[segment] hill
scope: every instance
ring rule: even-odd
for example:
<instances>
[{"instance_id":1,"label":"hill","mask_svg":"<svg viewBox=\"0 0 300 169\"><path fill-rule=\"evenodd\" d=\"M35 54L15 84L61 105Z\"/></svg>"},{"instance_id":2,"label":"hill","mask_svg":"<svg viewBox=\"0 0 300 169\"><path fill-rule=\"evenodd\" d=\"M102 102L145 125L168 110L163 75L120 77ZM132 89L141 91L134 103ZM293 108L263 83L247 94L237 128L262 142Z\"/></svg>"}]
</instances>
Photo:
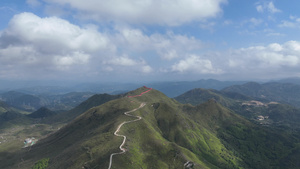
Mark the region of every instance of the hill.
<instances>
[{"instance_id":1,"label":"hill","mask_svg":"<svg viewBox=\"0 0 300 169\"><path fill-rule=\"evenodd\" d=\"M190 104L195 105L207 102L208 100L213 99L215 100L222 105L226 107L231 107L235 105L237 101L242 101L251 100L252 98L248 96L243 95L238 93L230 92L225 92L227 91L222 92L217 90L211 89L196 88L186 92L174 98L178 101L185 104L189 103Z\"/></svg>"},{"instance_id":2,"label":"hill","mask_svg":"<svg viewBox=\"0 0 300 169\"><path fill-rule=\"evenodd\" d=\"M45 107L43 107L34 112L28 115L28 117L35 118L44 118L56 115L57 114L53 111L52 111Z\"/></svg>"},{"instance_id":3,"label":"hill","mask_svg":"<svg viewBox=\"0 0 300 169\"><path fill-rule=\"evenodd\" d=\"M90 97L95 94L88 92L73 92L64 94L52 95L42 94L44 95L38 95L28 94L20 92L14 91L11 91L0 94L0 100L6 103L7 104L22 110L26 111L33 112L37 110L42 107L46 107L50 109L55 111L58 110L69 110L75 107Z\"/></svg>"},{"instance_id":4,"label":"hill","mask_svg":"<svg viewBox=\"0 0 300 169\"><path fill-rule=\"evenodd\" d=\"M89 98L85 101L80 104L71 110L56 114L55 116L52 116L48 118L46 118L41 122L49 124L54 123L66 123L71 121L86 111L92 108L100 105L112 100L122 97L122 95L118 95L100 94L96 94Z\"/></svg>"},{"instance_id":5,"label":"hill","mask_svg":"<svg viewBox=\"0 0 300 169\"><path fill-rule=\"evenodd\" d=\"M272 82L274 83L269 83L261 84L253 82L251 82L241 85L236 85L225 88L221 91L232 92L234 92L259 99L264 99L270 101L281 102L279 103L289 104L298 107L300 107L300 85L288 83L278 83Z\"/></svg>"},{"instance_id":6,"label":"hill","mask_svg":"<svg viewBox=\"0 0 300 169\"><path fill-rule=\"evenodd\" d=\"M164 82L147 84L160 91L169 97L175 97L180 95L186 92L195 88L202 88L219 90L229 86L243 84L247 82L237 81L221 81L213 79L206 79L208 80L203 79L202 80L194 81L189 81L169 82Z\"/></svg>"},{"instance_id":7,"label":"hill","mask_svg":"<svg viewBox=\"0 0 300 169\"><path fill-rule=\"evenodd\" d=\"M286 104L281 104L277 102L271 102L264 98L256 98L244 95L237 93L225 91L220 91L209 89L194 89L174 98L178 101L185 104L190 103L188 104L196 105L204 103L208 100L213 99L217 102L226 107L230 109L236 113L241 115L255 123L262 125L274 127L278 127L282 129L295 129L300 130L300 109Z\"/></svg>"},{"instance_id":8,"label":"hill","mask_svg":"<svg viewBox=\"0 0 300 169\"><path fill-rule=\"evenodd\" d=\"M26 115L20 113L15 111L7 111L7 112L0 114L0 132L1 130L1 129L10 128L21 125L27 125L31 123L32 122L31 119L26 117Z\"/></svg>"},{"instance_id":9,"label":"hill","mask_svg":"<svg viewBox=\"0 0 300 169\"><path fill-rule=\"evenodd\" d=\"M53 168L57 169L80 168L108 168L111 153L121 152L119 148L124 138L113 135L120 124L125 123L120 129L119 133L127 137L124 147L125 153L113 156L112 168L155 168L159 169L172 168L183 168L189 164L195 168L272 168L276 167L283 168L299 168L298 162L299 152L299 138L293 135L273 130L254 124L221 105L212 99L202 104L195 106L181 104L156 90L143 87L100 105L89 109L55 133L41 140L34 146L10 153L1 152L0 168L30 168L38 161L49 158L49 169ZM131 116L125 115L124 112L130 112ZM94 105L87 100L86 105Z\"/></svg>"},{"instance_id":10,"label":"hill","mask_svg":"<svg viewBox=\"0 0 300 169\"><path fill-rule=\"evenodd\" d=\"M29 114L29 112L23 111L16 108L8 105L4 102L0 101L0 130L4 128L8 128L19 125L20 124L29 124L30 122L30 121L27 117L26 119L26 114Z\"/></svg>"},{"instance_id":11,"label":"hill","mask_svg":"<svg viewBox=\"0 0 300 169\"><path fill-rule=\"evenodd\" d=\"M117 94L125 93L135 89L142 85L152 86L154 88L162 92L169 97L174 97L179 95L185 92L195 88L207 88L219 90L229 86L247 83L242 81L221 81L213 79L202 79L195 81L172 81L158 82L128 83L89 83L77 84L73 86L72 85L67 87L65 86L40 86L20 88L14 90L19 92L34 95L61 95L73 91L80 92L103 93L107 93L112 95Z\"/></svg>"},{"instance_id":12,"label":"hill","mask_svg":"<svg viewBox=\"0 0 300 169\"><path fill-rule=\"evenodd\" d=\"M0 101L0 114L4 113L13 109L13 108L5 103L6 102Z\"/></svg>"},{"instance_id":13,"label":"hill","mask_svg":"<svg viewBox=\"0 0 300 169\"><path fill-rule=\"evenodd\" d=\"M10 91L11 92L7 92L0 95L0 99L6 103L20 109L28 111L33 111L47 104L47 100L43 99L33 95L25 94L20 92Z\"/></svg>"},{"instance_id":14,"label":"hill","mask_svg":"<svg viewBox=\"0 0 300 169\"><path fill-rule=\"evenodd\" d=\"M287 78L278 80L275 82L283 83L287 83L296 84L300 85L300 78L298 77L290 77L292 78Z\"/></svg>"}]
</instances>

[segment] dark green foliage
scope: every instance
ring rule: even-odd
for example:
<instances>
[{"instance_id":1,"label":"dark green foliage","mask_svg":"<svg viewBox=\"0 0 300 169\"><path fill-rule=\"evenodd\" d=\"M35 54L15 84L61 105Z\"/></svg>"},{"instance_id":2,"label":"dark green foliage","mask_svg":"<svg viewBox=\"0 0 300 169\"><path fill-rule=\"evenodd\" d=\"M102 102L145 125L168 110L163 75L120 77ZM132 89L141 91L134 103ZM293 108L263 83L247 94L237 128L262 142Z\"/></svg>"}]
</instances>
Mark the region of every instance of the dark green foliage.
<instances>
[{"instance_id":1,"label":"dark green foliage","mask_svg":"<svg viewBox=\"0 0 300 169\"><path fill-rule=\"evenodd\" d=\"M29 124L33 121L31 119L20 113L15 111L10 111L0 114L0 129L8 128L11 127L19 125Z\"/></svg>"},{"instance_id":2,"label":"dark green foliage","mask_svg":"<svg viewBox=\"0 0 300 169\"><path fill-rule=\"evenodd\" d=\"M46 158L42 159L35 164L32 168L33 169L46 169L48 166L49 158Z\"/></svg>"},{"instance_id":3,"label":"dark green foliage","mask_svg":"<svg viewBox=\"0 0 300 169\"><path fill-rule=\"evenodd\" d=\"M110 154L116 152L120 152L119 146L122 142L122 138L113 135L118 125L125 121L129 121L136 118L124 116L124 112L135 109L144 101L148 105L130 114L142 116L141 120L123 125L119 133L128 136L124 148L129 151L121 155L114 156L112 168L138 168L173 169L182 168L187 161L193 162L195 169L204 168L295 168L299 167L298 159L299 155L299 138L297 134L271 129L253 123L218 103L220 99L229 104L232 100L228 101L219 93L215 94L210 90L207 96L212 95L216 97L196 106L181 104L154 89L140 97L130 98L126 97L139 94L148 89L140 88L134 91L127 93L125 97L120 96L113 100L107 101L118 96L96 96L84 102L78 110L78 116L67 125L30 148L30 152L26 149L21 150L12 155L3 157L0 162L0 168L28 168L33 166L34 162L42 158L51 158L48 169L99 168L107 168ZM240 98L242 96L230 93L229 95ZM99 106L95 105L100 103L105 103Z\"/></svg>"},{"instance_id":4,"label":"dark green foliage","mask_svg":"<svg viewBox=\"0 0 300 169\"><path fill-rule=\"evenodd\" d=\"M57 114L53 111L52 111L45 107L43 107L34 112L28 115L28 117L35 118L43 118L53 116Z\"/></svg>"},{"instance_id":5,"label":"dark green foliage","mask_svg":"<svg viewBox=\"0 0 300 169\"><path fill-rule=\"evenodd\" d=\"M249 126L242 124L235 124L219 130L218 133L219 137L223 140L223 142L229 150L236 152L238 156L246 163L249 168L269 168L281 165L281 160L291 153L291 151L295 145L294 144L299 140L292 137L288 137L283 134L279 134L274 132L274 131L262 129L263 128L253 126Z\"/></svg>"},{"instance_id":6,"label":"dark green foliage","mask_svg":"<svg viewBox=\"0 0 300 169\"><path fill-rule=\"evenodd\" d=\"M6 102L0 101L0 102L0 114L4 113L2 112L6 112L10 110L12 109L5 103Z\"/></svg>"},{"instance_id":7,"label":"dark green foliage","mask_svg":"<svg viewBox=\"0 0 300 169\"><path fill-rule=\"evenodd\" d=\"M246 96L238 93L233 92L212 90L204 89L194 89L187 92L175 98L177 100L182 103L189 103L195 105L203 103L210 99L212 99L224 106L229 108L236 113L241 115L259 124L260 123L267 126L280 128L285 129L289 128L292 129L300 129L300 109L290 106L291 105L273 103L269 104L265 99L262 106L249 105L243 104L251 100L255 100L255 98L251 98L250 96ZM260 84L252 83L248 83L247 85L259 89ZM268 119L261 121L257 120L258 116L268 117Z\"/></svg>"}]
</instances>

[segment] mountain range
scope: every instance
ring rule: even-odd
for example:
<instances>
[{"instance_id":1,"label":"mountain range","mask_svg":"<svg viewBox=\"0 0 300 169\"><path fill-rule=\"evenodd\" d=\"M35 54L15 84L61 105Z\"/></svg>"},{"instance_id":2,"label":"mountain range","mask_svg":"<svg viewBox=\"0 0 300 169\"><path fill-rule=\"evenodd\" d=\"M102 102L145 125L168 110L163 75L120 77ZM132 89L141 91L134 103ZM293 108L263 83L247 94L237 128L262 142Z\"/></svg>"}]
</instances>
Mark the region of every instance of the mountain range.
<instances>
[{"instance_id":1,"label":"mountain range","mask_svg":"<svg viewBox=\"0 0 300 169\"><path fill-rule=\"evenodd\" d=\"M248 83L241 85L235 85L224 88L222 91L239 93L244 95L254 97L254 98L266 100L279 102L281 103L290 104L297 107L300 107L300 85L289 83L276 83L276 82L261 84L254 82L248 82Z\"/></svg>"},{"instance_id":2,"label":"mountain range","mask_svg":"<svg viewBox=\"0 0 300 169\"><path fill-rule=\"evenodd\" d=\"M299 168L300 148L299 144L300 138L298 129L288 125L282 126L275 125L276 119L271 116L277 108L283 110L279 114L286 124L294 125L292 120L299 118L298 109L285 104L271 102L269 97L256 99L256 97L234 92L227 89L222 91L202 89L195 89L173 99L166 96L158 90L142 87L121 95L96 95L85 101L72 110L48 117L42 120L52 119L56 117L66 118L67 125L40 140L33 146L21 149L16 149L12 152L0 151L0 168L29 168L42 162L47 163L49 169L54 168L108 168L111 154L121 152L120 147L124 138L113 135L121 124L126 123L120 127L119 133L127 137L124 147L125 153L113 156L111 168L162 168L252 168ZM265 117L269 116L268 120L274 122L266 125L245 114L255 113L257 109L267 114L261 114ZM291 117L283 119L284 113ZM131 117L123 113L130 112ZM190 103L192 104L183 104L179 102Z\"/></svg>"},{"instance_id":3,"label":"mountain range","mask_svg":"<svg viewBox=\"0 0 300 169\"><path fill-rule=\"evenodd\" d=\"M86 92L72 92L64 94L52 95L45 95L47 94L41 95L29 94L16 91L8 91L10 92L5 92L0 94L0 100L5 103L21 110L31 112L35 111L42 107L46 107L53 110L68 110L72 108L73 108L93 95L94 95L94 93Z\"/></svg>"}]
</instances>

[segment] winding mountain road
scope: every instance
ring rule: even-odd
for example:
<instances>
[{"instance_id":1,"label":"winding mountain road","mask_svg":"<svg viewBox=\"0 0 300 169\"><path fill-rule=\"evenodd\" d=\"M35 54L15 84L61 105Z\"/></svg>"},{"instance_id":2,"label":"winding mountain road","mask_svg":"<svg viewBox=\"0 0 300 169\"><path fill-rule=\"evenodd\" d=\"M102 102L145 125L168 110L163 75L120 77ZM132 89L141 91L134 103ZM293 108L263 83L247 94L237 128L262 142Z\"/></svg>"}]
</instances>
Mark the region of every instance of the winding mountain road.
<instances>
[{"instance_id":1,"label":"winding mountain road","mask_svg":"<svg viewBox=\"0 0 300 169\"><path fill-rule=\"evenodd\" d=\"M145 103L141 103L139 107L130 111L123 113L126 115L132 117L136 117L137 119L129 121L125 121L119 125L117 129L114 133L114 135L119 137L123 137L123 141L121 145L119 147L121 151L122 152L116 153L112 153L110 156L109 166L108 169L111 169L112 161L113 156L115 155L122 154L126 152L126 149L124 148L123 147L126 141L126 137L127 136L123 135L117 133L119 132L121 127L125 124L130 123L141 120L143 118L139 116L135 116L128 113L130 113L135 111L145 106L147 104Z\"/></svg>"}]
</instances>

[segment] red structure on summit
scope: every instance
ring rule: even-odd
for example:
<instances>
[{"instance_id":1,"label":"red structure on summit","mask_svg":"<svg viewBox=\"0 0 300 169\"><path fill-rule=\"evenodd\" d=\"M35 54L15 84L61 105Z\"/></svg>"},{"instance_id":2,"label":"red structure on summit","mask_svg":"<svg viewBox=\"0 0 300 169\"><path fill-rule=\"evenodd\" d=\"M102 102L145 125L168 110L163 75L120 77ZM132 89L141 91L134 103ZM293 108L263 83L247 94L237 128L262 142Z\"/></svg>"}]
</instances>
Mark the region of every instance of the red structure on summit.
<instances>
[{"instance_id":1,"label":"red structure on summit","mask_svg":"<svg viewBox=\"0 0 300 169\"><path fill-rule=\"evenodd\" d=\"M128 96L129 98L142 96L144 94L152 90L152 88L147 88L149 87L144 86L144 88L149 89L147 91L143 92L139 95L132 96Z\"/></svg>"}]
</instances>

